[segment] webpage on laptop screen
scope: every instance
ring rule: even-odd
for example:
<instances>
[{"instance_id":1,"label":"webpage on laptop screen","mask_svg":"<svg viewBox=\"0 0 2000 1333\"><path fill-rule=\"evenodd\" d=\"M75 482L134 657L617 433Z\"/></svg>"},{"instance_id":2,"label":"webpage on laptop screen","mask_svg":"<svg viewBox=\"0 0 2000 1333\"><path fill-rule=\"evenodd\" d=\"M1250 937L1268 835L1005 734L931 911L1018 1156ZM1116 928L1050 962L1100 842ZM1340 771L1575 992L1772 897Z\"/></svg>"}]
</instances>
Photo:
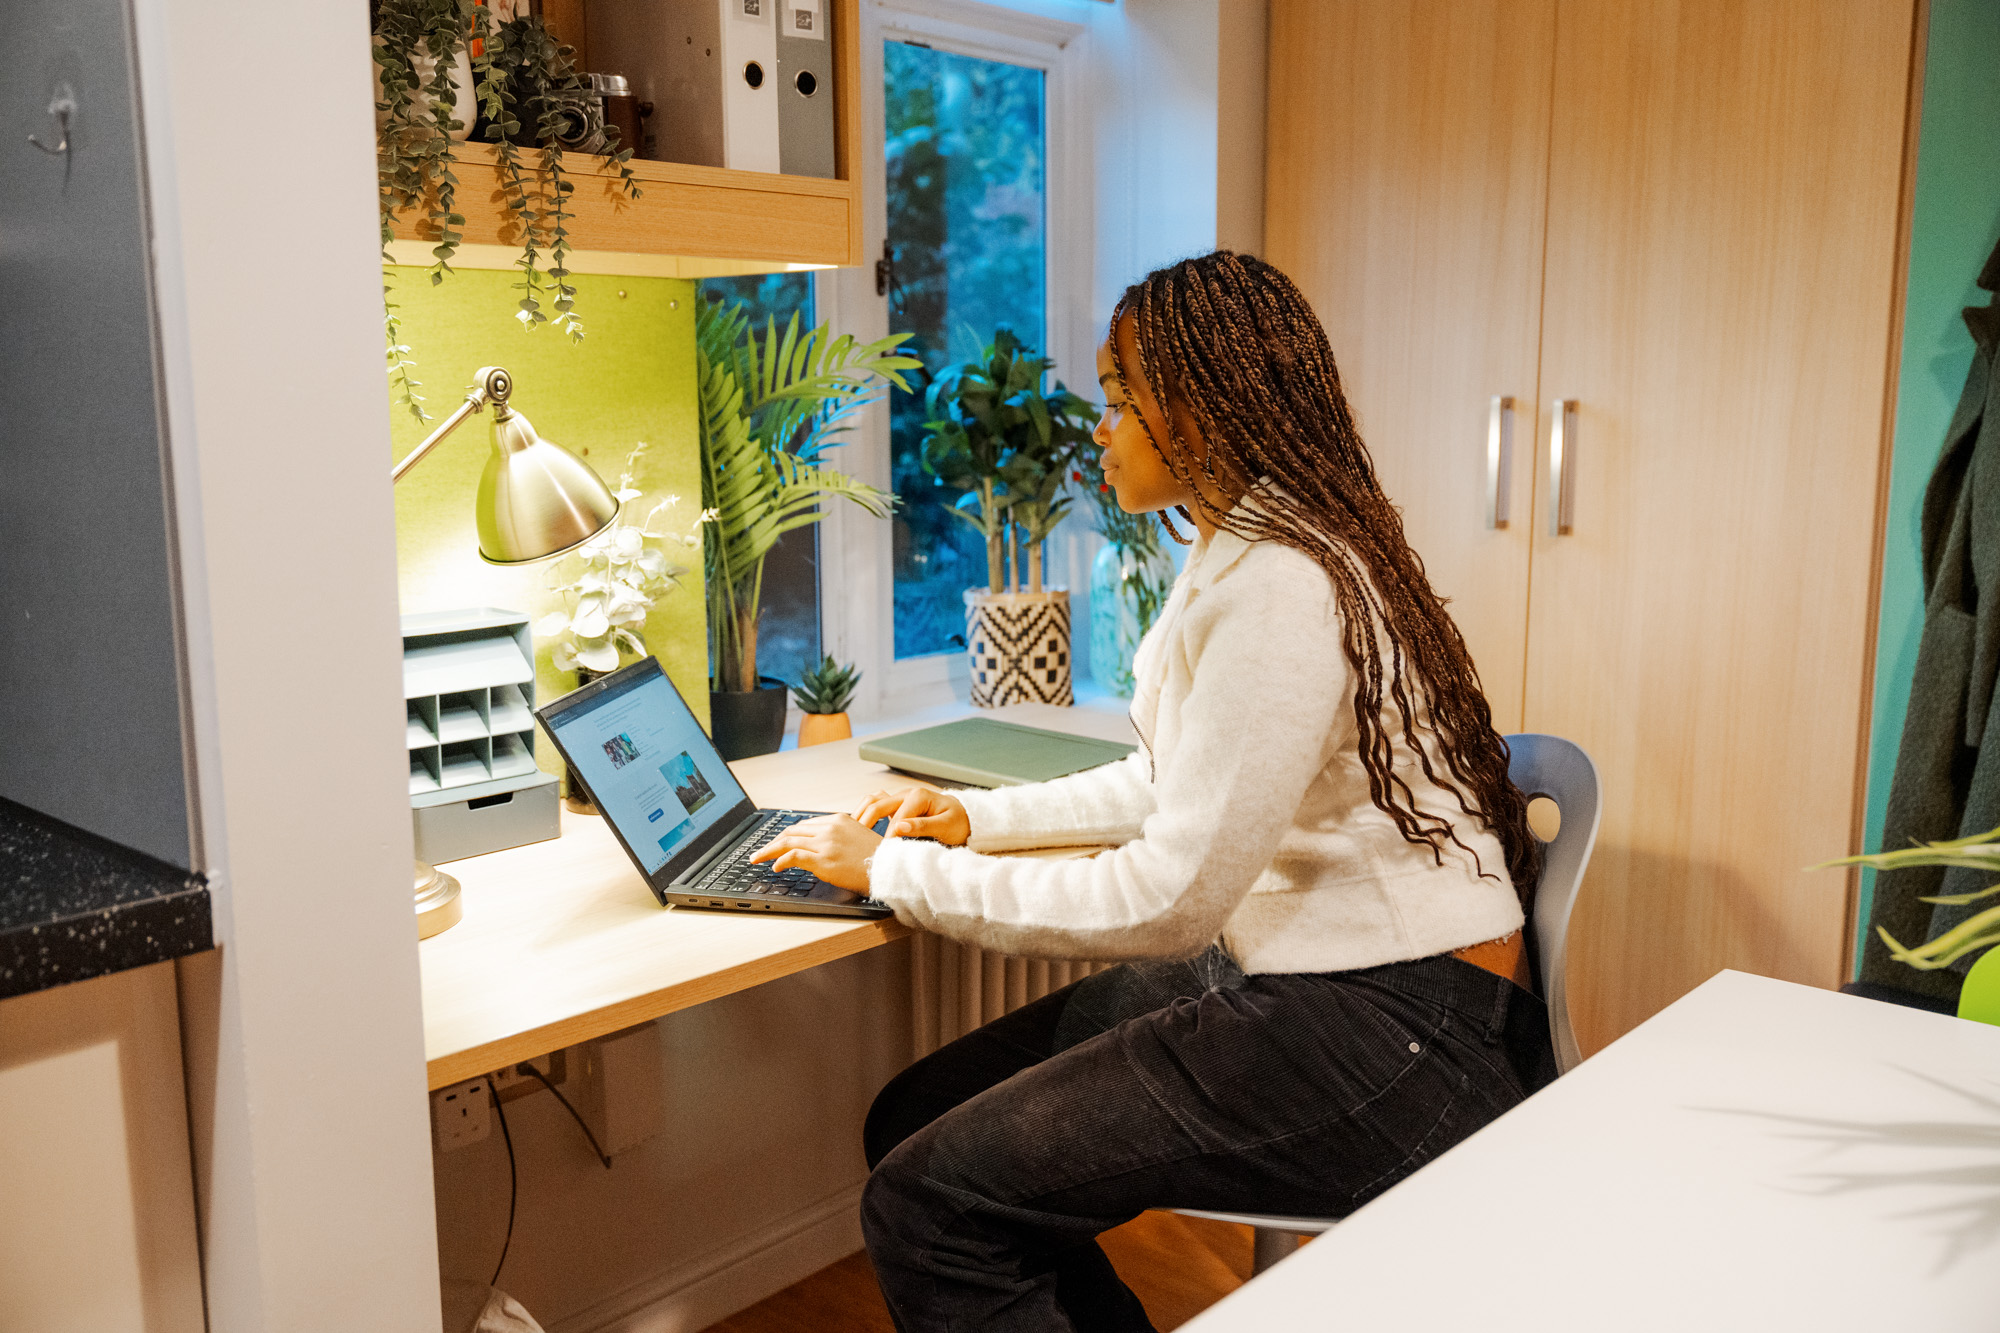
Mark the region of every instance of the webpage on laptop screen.
<instances>
[{"instance_id":1,"label":"webpage on laptop screen","mask_svg":"<svg viewBox=\"0 0 2000 1333\"><path fill-rule=\"evenodd\" d=\"M673 686L664 676L649 675L627 688L605 694L560 716L557 724L562 741L606 817L612 819L649 874L659 869L681 846L713 824L746 797Z\"/></svg>"}]
</instances>

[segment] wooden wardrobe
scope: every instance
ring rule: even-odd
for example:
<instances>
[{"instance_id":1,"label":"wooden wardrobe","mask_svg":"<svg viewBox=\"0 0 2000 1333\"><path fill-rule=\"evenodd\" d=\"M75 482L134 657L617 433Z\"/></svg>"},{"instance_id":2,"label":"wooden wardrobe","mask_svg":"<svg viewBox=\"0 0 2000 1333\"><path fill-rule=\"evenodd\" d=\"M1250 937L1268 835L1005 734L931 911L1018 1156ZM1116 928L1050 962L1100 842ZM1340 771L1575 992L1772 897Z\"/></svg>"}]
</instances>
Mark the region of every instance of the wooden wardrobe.
<instances>
[{"instance_id":1,"label":"wooden wardrobe","mask_svg":"<svg viewBox=\"0 0 2000 1333\"><path fill-rule=\"evenodd\" d=\"M1380 476L1470 644L1500 728L1570 737L1594 756L1604 787L1602 828L1573 930L1570 987L1584 1050L1597 1049L1726 966L1827 987L1847 979L1851 913L1849 880L1803 867L1850 851L1858 836L1875 592L1918 12L1915 0L1271 0L1266 256L1297 278L1322 317ZM1561 425L1566 477L1551 468L1552 432Z\"/></svg>"}]
</instances>

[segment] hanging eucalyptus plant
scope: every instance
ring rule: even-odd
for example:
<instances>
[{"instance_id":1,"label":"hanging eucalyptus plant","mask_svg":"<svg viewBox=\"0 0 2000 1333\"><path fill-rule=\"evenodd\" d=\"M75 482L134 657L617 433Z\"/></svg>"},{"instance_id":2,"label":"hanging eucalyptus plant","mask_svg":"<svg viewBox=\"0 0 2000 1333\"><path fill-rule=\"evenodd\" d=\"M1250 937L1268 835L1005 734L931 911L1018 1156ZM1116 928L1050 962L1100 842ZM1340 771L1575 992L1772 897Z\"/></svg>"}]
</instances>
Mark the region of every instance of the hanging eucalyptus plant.
<instances>
[{"instance_id":1,"label":"hanging eucalyptus plant","mask_svg":"<svg viewBox=\"0 0 2000 1333\"><path fill-rule=\"evenodd\" d=\"M398 214L415 213L417 233L433 241L430 279L436 285L452 272L450 262L463 240L464 216L455 209L455 135L466 130L454 77L463 52L471 51L469 93L485 138L495 145L504 218L520 229L517 317L528 330L550 322L577 341L585 335L568 266L571 180L566 170L560 138L566 118L590 91L574 66L572 49L559 43L523 3L490 8L473 0L380 0L375 9L375 60L381 97L377 104L379 221L385 263ZM414 365L385 276L385 321L388 368L399 399L420 423L429 419L411 371ZM605 126L620 189L631 200L642 194L628 164L633 150L618 145L616 127Z\"/></svg>"}]
</instances>

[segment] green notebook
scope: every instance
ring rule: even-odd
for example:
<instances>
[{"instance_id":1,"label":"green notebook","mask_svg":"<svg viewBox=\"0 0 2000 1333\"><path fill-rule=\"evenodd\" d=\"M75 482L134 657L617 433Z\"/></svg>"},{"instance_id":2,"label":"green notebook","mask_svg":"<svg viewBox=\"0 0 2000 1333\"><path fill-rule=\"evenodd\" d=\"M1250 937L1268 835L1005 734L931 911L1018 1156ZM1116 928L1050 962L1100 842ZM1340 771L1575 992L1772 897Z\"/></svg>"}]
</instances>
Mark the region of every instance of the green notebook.
<instances>
[{"instance_id":1,"label":"green notebook","mask_svg":"<svg viewBox=\"0 0 2000 1333\"><path fill-rule=\"evenodd\" d=\"M918 776L989 788L1045 781L1119 760L1137 748L1131 745L982 718L973 718L926 729L867 740L859 748L859 757Z\"/></svg>"}]
</instances>

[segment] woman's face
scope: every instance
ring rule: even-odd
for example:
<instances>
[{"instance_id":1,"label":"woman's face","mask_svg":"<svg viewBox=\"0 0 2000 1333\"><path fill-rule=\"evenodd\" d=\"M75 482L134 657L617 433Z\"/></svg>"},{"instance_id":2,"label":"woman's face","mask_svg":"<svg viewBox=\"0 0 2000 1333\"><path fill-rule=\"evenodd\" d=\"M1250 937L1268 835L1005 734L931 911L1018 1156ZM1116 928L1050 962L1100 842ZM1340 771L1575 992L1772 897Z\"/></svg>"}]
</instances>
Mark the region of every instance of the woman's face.
<instances>
[{"instance_id":1,"label":"woman's face","mask_svg":"<svg viewBox=\"0 0 2000 1333\"><path fill-rule=\"evenodd\" d=\"M1113 332L1119 343L1116 357L1109 339L1097 351L1098 378L1106 398L1106 409L1092 435L1102 452L1100 464L1107 483L1114 489L1121 509L1134 514L1193 504L1194 490L1174 475L1155 450L1152 440L1157 438L1165 448L1169 439L1165 415L1141 375L1131 319L1120 319ZM1184 430L1184 437L1191 451L1200 450L1200 440ZM1129 371L1121 383L1120 361Z\"/></svg>"}]
</instances>

